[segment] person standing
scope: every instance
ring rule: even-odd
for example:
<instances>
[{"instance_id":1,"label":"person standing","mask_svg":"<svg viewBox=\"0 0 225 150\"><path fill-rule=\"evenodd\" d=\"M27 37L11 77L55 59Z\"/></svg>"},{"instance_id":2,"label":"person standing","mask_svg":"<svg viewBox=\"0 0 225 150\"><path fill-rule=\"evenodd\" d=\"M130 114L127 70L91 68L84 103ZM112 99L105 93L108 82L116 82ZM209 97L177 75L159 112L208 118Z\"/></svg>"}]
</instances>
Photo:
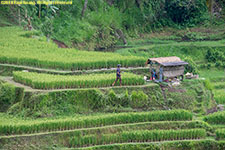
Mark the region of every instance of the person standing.
<instances>
[{"instance_id":1,"label":"person standing","mask_svg":"<svg viewBox=\"0 0 225 150\"><path fill-rule=\"evenodd\" d=\"M112 85L113 87L115 83L119 80L120 82L120 86L122 86L122 81L121 77L120 66L122 65L118 64L117 67L116 79Z\"/></svg>"}]
</instances>

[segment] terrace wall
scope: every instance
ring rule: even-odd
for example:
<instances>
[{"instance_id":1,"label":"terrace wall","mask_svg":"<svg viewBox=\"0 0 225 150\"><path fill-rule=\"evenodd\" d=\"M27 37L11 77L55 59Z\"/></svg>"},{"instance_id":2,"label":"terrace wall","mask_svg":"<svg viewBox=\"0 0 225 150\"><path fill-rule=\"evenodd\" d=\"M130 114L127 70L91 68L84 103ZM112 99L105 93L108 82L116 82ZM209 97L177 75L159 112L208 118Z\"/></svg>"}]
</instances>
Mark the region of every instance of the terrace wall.
<instances>
[{"instance_id":1,"label":"terrace wall","mask_svg":"<svg viewBox=\"0 0 225 150\"><path fill-rule=\"evenodd\" d=\"M0 85L0 92L1 96L0 101L2 104L1 106L8 106L6 107L1 107L1 111L16 115L21 115L36 117L42 117L62 115L67 115L75 113L81 113L106 112L121 112L144 111L174 109L184 109L203 114L207 112L207 109L215 105L211 92L206 89L202 81L197 80L183 82L181 86L175 87L161 86L154 84L140 86L116 87L93 89L95 88L83 89L57 90L53 91L39 92L24 91L23 88L17 88L10 84L1 82ZM5 88L9 87L11 92L12 93L5 92ZM13 94L12 98L8 96Z\"/></svg>"}]
</instances>

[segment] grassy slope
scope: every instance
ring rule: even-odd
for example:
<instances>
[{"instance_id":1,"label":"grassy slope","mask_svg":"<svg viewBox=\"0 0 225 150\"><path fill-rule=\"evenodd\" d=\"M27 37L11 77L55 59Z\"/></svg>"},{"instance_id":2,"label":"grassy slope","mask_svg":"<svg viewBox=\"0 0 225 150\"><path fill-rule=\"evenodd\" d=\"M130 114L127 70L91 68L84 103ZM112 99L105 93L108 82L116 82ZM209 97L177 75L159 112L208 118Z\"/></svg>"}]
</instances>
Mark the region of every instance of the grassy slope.
<instances>
[{"instance_id":1,"label":"grassy slope","mask_svg":"<svg viewBox=\"0 0 225 150\"><path fill-rule=\"evenodd\" d=\"M200 72L200 76L210 80L213 87L214 98L218 104L225 104L225 70L221 69L211 69L209 70L201 70Z\"/></svg>"}]
</instances>

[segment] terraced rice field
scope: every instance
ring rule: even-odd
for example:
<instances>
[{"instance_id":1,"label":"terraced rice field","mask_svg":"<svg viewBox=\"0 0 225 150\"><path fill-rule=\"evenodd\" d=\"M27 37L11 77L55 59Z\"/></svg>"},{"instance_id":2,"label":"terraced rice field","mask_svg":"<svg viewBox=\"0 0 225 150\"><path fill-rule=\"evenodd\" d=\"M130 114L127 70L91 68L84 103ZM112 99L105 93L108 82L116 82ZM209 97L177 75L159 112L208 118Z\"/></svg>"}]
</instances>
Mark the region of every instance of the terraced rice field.
<instances>
[{"instance_id":1,"label":"terraced rice field","mask_svg":"<svg viewBox=\"0 0 225 150\"><path fill-rule=\"evenodd\" d=\"M206 123L202 121L192 121L192 113L184 110L173 110L169 111L159 111L135 113L127 113L109 114L85 117L79 116L75 118L69 118L50 120L19 120L12 118L5 118L0 124L0 140L15 138L31 137L38 136L59 135L62 139L67 140L65 147L79 148L106 145L104 146L115 144L124 143L125 145L129 143L147 143L152 142L175 141L197 140L206 139L206 133L212 131L212 128Z\"/></svg>"},{"instance_id":2,"label":"terraced rice field","mask_svg":"<svg viewBox=\"0 0 225 150\"><path fill-rule=\"evenodd\" d=\"M112 86L112 84L115 80L116 79L116 75L115 73L107 74L99 74L79 75L75 75L71 76L67 75L53 75L40 73L24 72L14 72L13 75L13 79L17 82L30 86L33 88L40 89L54 89L75 88L86 88L103 87ZM122 83L124 85L143 85L145 82L142 77L143 76L133 74L131 73L124 73L122 74L123 78Z\"/></svg>"},{"instance_id":3,"label":"terraced rice field","mask_svg":"<svg viewBox=\"0 0 225 150\"><path fill-rule=\"evenodd\" d=\"M119 63L123 67L127 67L144 66L145 64L146 58L133 56L123 56L119 54L113 53L79 51L74 49L63 49L58 48L55 44L45 42L46 39L42 39L30 38L35 36L35 32L33 36L31 31L24 31L18 27L4 27L0 28L0 32L2 36L0 36L0 63L13 64L32 66L42 68L49 68L65 70L77 70L90 69L105 68L109 68L116 67Z\"/></svg>"},{"instance_id":4,"label":"terraced rice field","mask_svg":"<svg viewBox=\"0 0 225 150\"><path fill-rule=\"evenodd\" d=\"M0 125L0 135L4 135L23 134L41 132L45 132L61 130L67 130L83 128L97 127L102 126L119 124L132 123L144 122L153 121L174 121L191 120L193 115L189 112L184 110L173 110L171 111L155 111L151 112L131 113L127 113L111 114L98 116L94 116L78 118L69 118L52 120L30 121L24 121L14 122L13 119L8 120L8 122L2 122Z\"/></svg>"}]
</instances>

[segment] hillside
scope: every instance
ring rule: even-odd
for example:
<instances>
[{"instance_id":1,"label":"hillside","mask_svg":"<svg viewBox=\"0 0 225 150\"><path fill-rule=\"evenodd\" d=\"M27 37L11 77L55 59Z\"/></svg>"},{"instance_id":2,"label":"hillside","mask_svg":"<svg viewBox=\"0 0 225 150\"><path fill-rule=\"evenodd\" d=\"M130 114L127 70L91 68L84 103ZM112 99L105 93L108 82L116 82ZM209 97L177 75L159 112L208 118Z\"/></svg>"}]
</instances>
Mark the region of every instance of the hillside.
<instances>
[{"instance_id":1,"label":"hillside","mask_svg":"<svg viewBox=\"0 0 225 150\"><path fill-rule=\"evenodd\" d=\"M73 5L0 5L0 150L7 150L48 149L105 150L187 150L193 149L202 150L225 150L225 144L225 44L224 11L225 5L222 0L119 0L77 1L73 0ZM168 57L175 56L180 57L175 61L170 57L166 63L172 63L175 70L166 70L165 64L161 62L147 64L147 59L155 57ZM155 76L151 76L151 72L160 70L163 65L163 72L169 71L170 76L163 74L160 82L160 73ZM188 73L194 73L195 78L189 79L184 75L182 79L180 75ZM187 65L176 65L179 58ZM173 76L180 69L182 74ZM156 67L154 71L150 66ZM114 84L115 79L119 81Z\"/></svg>"}]
</instances>

